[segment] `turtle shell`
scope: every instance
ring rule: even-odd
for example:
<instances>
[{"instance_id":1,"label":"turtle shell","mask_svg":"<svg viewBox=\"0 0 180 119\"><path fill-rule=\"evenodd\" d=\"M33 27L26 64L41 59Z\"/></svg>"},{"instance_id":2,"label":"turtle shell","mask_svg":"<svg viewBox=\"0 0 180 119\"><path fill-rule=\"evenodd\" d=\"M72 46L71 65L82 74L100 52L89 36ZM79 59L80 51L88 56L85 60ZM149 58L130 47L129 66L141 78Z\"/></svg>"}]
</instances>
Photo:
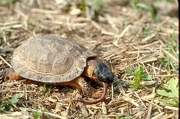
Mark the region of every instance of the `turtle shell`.
<instances>
[{"instance_id":1,"label":"turtle shell","mask_svg":"<svg viewBox=\"0 0 180 119\"><path fill-rule=\"evenodd\" d=\"M47 83L56 83L67 82L72 80L81 75L84 70L86 66L87 58L96 56L96 54L82 46L65 38L60 37L55 35L46 35L48 36L37 37L31 38L22 42L22 43L19 47L15 49L12 57L11 62L13 68L16 73L25 78L30 79L36 81Z\"/></svg>"}]
</instances>

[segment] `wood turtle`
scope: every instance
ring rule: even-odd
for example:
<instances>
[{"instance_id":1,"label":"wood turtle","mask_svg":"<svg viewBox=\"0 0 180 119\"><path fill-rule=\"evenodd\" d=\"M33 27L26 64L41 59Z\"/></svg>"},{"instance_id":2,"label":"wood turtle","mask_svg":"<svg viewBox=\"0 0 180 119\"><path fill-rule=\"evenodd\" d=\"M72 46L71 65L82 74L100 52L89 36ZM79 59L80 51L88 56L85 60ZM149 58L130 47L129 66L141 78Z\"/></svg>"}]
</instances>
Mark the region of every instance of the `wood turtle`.
<instances>
[{"instance_id":1,"label":"wood turtle","mask_svg":"<svg viewBox=\"0 0 180 119\"><path fill-rule=\"evenodd\" d=\"M97 92L95 90L84 78L88 78L95 81L101 82L103 86L103 91L101 92L101 96L92 100L88 100L83 98L81 99L75 99L74 101L82 102L88 104L94 104L100 102L104 100L107 92L107 88L109 83L113 82L114 76L112 72L108 68L97 56L96 54L82 46L68 39L59 36L53 35L45 35L47 36L37 37L31 38L22 42L22 43L19 47L15 49L11 60L12 68L6 71L6 76L10 79L15 80L25 78L33 81L40 82L47 84L70 86L76 87L82 91L84 95L89 96L87 97L94 95L92 94Z\"/></svg>"}]
</instances>

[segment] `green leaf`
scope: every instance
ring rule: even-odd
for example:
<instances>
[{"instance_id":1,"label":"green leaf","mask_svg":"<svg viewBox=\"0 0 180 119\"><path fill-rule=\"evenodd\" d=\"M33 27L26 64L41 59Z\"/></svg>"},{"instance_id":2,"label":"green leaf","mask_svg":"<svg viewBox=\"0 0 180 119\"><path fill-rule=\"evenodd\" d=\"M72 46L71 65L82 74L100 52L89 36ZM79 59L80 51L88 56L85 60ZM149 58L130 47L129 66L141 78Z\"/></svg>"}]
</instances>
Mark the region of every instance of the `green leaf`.
<instances>
[{"instance_id":1,"label":"green leaf","mask_svg":"<svg viewBox=\"0 0 180 119\"><path fill-rule=\"evenodd\" d=\"M20 94L15 94L10 100L9 98L9 102L12 104L14 104L18 103L19 99L23 96L23 93L18 93Z\"/></svg>"},{"instance_id":2,"label":"green leaf","mask_svg":"<svg viewBox=\"0 0 180 119\"><path fill-rule=\"evenodd\" d=\"M122 117L116 117L116 119L132 119L134 117L132 116L126 116Z\"/></svg>"},{"instance_id":3,"label":"green leaf","mask_svg":"<svg viewBox=\"0 0 180 119\"><path fill-rule=\"evenodd\" d=\"M126 67L125 71L132 75L134 75L134 73L131 69L127 68Z\"/></svg>"},{"instance_id":4,"label":"green leaf","mask_svg":"<svg viewBox=\"0 0 180 119\"><path fill-rule=\"evenodd\" d=\"M178 79L176 78L170 78L172 79L168 80L166 84L164 84L164 87L169 90L171 90L171 92L175 94L177 98L178 96L178 89L179 91L178 86Z\"/></svg>"},{"instance_id":5,"label":"green leaf","mask_svg":"<svg viewBox=\"0 0 180 119\"><path fill-rule=\"evenodd\" d=\"M141 67L136 68L135 72L134 70L134 75L135 77L133 83L131 85L132 87L137 88L142 88L141 84L139 83L144 79L142 78L144 71L143 67L139 66Z\"/></svg>"},{"instance_id":6,"label":"green leaf","mask_svg":"<svg viewBox=\"0 0 180 119\"><path fill-rule=\"evenodd\" d=\"M50 94L53 88L53 86L51 85L47 85L45 84L43 88L42 93L43 93L45 97Z\"/></svg>"},{"instance_id":7,"label":"green leaf","mask_svg":"<svg viewBox=\"0 0 180 119\"><path fill-rule=\"evenodd\" d=\"M41 110L37 110L32 113L32 114L34 118L35 119L41 119L41 118L44 114L44 113L46 110L43 106Z\"/></svg>"},{"instance_id":8,"label":"green leaf","mask_svg":"<svg viewBox=\"0 0 180 119\"><path fill-rule=\"evenodd\" d=\"M136 88L140 88L144 87L141 85L141 81L144 80L152 80L151 76L150 76L146 74L145 75L144 68L140 66L138 67L133 71L128 68L126 68L126 72L127 72L134 76L134 79L132 83L130 83L130 87L134 88L138 89Z\"/></svg>"},{"instance_id":9,"label":"green leaf","mask_svg":"<svg viewBox=\"0 0 180 119\"><path fill-rule=\"evenodd\" d=\"M94 0L93 3L93 8L96 13L97 13L102 9L103 5L103 1L101 0Z\"/></svg>"},{"instance_id":10,"label":"green leaf","mask_svg":"<svg viewBox=\"0 0 180 119\"><path fill-rule=\"evenodd\" d=\"M168 92L164 90L157 90L157 93L162 96L167 96L165 97L173 98L177 96L172 93L173 92Z\"/></svg>"},{"instance_id":11,"label":"green leaf","mask_svg":"<svg viewBox=\"0 0 180 119\"><path fill-rule=\"evenodd\" d=\"M4 104L3 106L2 104L0 107L0 112L2 112L5 108Z\"/></svg>"},{"instance_id":12,"label":"green leaf","mask_svg":"<svg viewBox=\"0 0 180 119\"><path fill-rule=\"evenodd\" d=\"M159 58L159 61L162 62L163 66L166 67L170 65L170 60L168 58L164 57L163 58Z\"/></svg>"},{"instance_id":13,"label":"green leaf","mask_svg":"<svg viewBox=\"0 0 180 119\"><path fill-rule=\"evenodd\" d=\"M141 8L143 8L148 11L151 11L151 7L149 5L141 3L138 3L137 6Z\"/></svg>"},{"instance_id":14,"label":"green leaf","mask_svg":"<svg viewBox=\"0 0 180 119\"><path fill-rule=\"evenodd\" d=\"M132 119L134 117L132 116L125 116L124 119Z\"/></svg>"},{"instance_id":15,"label":"green leaf","mask_svg":"<svg viewBox=\"0 0 180 119\"><path fill-rule=\"evenodd\" d=\"M141 77L143 77L143 80L152 80L152 77L149 75L145 74Z\"/></svg>"},{"instance_id":16,"label":"green leaf","mask_svg":"<svg viewBox=\"0 0 180 119\"><path fill-rule=\"evenodd\" d=\"M140 8L142 8L146 10L151 13L151 15L154 21L157 19L156 10L153 4L148 5L148 4L139 3L136 5Z\"/></svg>"},{"instance_id":17,"label":"green leaf","mask_svg":"<svg viewBox=\"0 0 180 119\"><path fill-rule=\"evenodd\" d=\"M13 112L15 110L14 107L18 102L19 100L23 95L23 93L18 93L20 94L15 94L12 98L7 100L0 103L0 112L5 112L6 113Z\"/></svg>"},{"instance_id":18,"label":"green leaf","mask_svg":"<svg viewBox=\"0 0 180 119\"><path fill-rule=\"evenodd\" d=\"M17 94L16 94L12 97L17 98L22 98L24 94L23 93L19 93Z\"/></svg>"},{"instance_id":19,"label":"green leaf","mask_svg":"<svg viewBox=\"0 0 180 119\"><path fill-rule=\"evenodd\" d=\"M141 77L141 75L142 75L144 71L143 67L139 66L141 67L136 68L136 71L135 69L134 73L136 77Z\"/></svg>"},{"instance_id":20,"label":"green leaf","mask_svg":"<svg viewBox=\"0 0 180 119\"><path fill-rule=\"evenodd\" d=\"M41 110L38 110L32 113L32 114L34 118L35 119L40 119L42 114L40 111Z\"/></svg>"},{"instance_id":21,"label":"green leaf","mask_svg":"<svg viewBox=\"0 0 180 119\"><path fill-rule=\"evenodd\" d=\"M132 0L131 3L132 8L136 10L138 10L138 6L136 5L141 1L139 0Z\"/></svg>"},{"instance_id":22,"label":"green leaf","mask_svg":"<svg viewBox=\"0 0 180 119\"><path fill-rule=\"evenodd\" d=\"M178 103L174 100L170 100L162 99L157 99L163 103L168 104L173 106L178 107Z\"/></svg>"},{"instance_id":23,"label":"green leaf","mask_svg":"<svg viewBox=\"0 0 180 119\"><path fill-rule=\"evenodd\" d=\"M7 107L9 112L13 112L14 110L15 109L11 106L9 106Z\"/></svg>"},{"instance_id":24,"label":"green leaf","mask_svg":"<svg viewBox=\"0 0 180 119\"><path fill-rule=\"evenodd\" d=\"M15 104L20 100L16 98L12 98L8 100L10 101L9 102L12 104Z\"/></svg>"},{"instance_id":25,"label":"green leaf","mask_svg":"<svg viewBox=\"0 0 180 119\"><path fill-rule=\"evenodd\" d=\"M86 9L86 4L85 0L82 0L81 5L82 12L83 11L87 10Z\"/></svg>"},{"instance_id":26,"label":"green leaf","mask_svg":"<svg viewBox=\"0 0 180 119\"><path fill-rule=\"evenodd\" d=\"M178 78L172 78L168 80L166 84L163 85L164 90L157 90L157 93L162 96L164 96L161 98L165 97L167 99L157 99L160 101L164 103L169 104L173 106L178 106L179 103L178 98L179 100L178 91L179 90L178 83Z\"/></svg>"}]
</instances>

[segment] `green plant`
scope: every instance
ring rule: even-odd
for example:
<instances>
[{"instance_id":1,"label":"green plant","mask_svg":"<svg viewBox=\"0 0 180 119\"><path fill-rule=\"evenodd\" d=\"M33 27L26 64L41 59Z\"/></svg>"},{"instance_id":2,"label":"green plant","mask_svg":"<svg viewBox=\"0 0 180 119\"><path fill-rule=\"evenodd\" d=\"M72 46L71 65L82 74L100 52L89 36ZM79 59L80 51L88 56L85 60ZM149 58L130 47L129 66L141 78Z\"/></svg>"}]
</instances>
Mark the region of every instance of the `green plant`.
<instances>
[{"instance_id":1,"label":"green plant","mask_svg":"<svg viewBox=\"0 0 180 119\"><path fill-rule=\"evenodd\" d=\"M143 27L143 31L142 31L145 37L146 36L152 34L154 32L151 30L151 26L149 25L148 25L144 28Z\"/></svg>"},{"instance_id":2,"label":"green plant","mask_svg":"<svg viewBox=\"0 0 180 119\"><path fill-rule=\"evenodd\" d=\"M140 3L136 5L141 9L144 9L151 13L151 16L155 22L157 20L156 9L153 4L148 4L150 5L146 4L145 4Z\"/></svg>"},{"instance_id":3,"label":"green plant","mask_svg":"<svg viewBox=\"0 0 180 119\"><path fill-rule=\"evenodd\" d=\"M141 1L139 0L132 0L131 3L131 7L136 10L138 10L138 6L136 5Z\"/></svg>"},{"instance_id":4,"label":"green plant","mask_svg":"<svg viewBox=\"0 0 180 119\"><path fill-rule=\"evenodd\" d=\"M42 93L43 93L45 97L50 94L53 88L53 86L51 85L47 85L45 84L43 88Z\"/></svg>"},{"instance_id":5,"label":"green plant","mask_svg":"<svg viewBox=\"0 0 180 119\"><path fill-rule=\"evenodd\" d=\"M116 117L116 119L132 119L134 117L132 116L126 116L122 117Z\"/></svg>"},{"instance_id":6,"label":"green plant","mask_svg":"<svg viewBox=\"0 0 180 119\"><path fill-rule=\"evenodd\" d=\"M178 91L179 90L178 83L178 78L173 78L169 79L166 83L167 84L163 84L163 89L158 89L157 92L158 95L162 96L161 98L157 98L158 100L165 104L168 104L172 106L178 107L179 103L178 98L179 100L179 96Z\"/></svg>"},{"instance_id":7,"label":"green plant","mask_svg":"<svg viewBox=\"0 0 180 119\"><path fill-rule=\"evenodd\" d=\"M13 112L15 110L16 106L18 103L21 97L22 98L23 97L23 93L18 93L20 94L16 94L10 99L9 99L6 101L1 102L0 107L0 112L4 112L8 113L9 112Z\"/></svg>"},{"instance_id":8,"label":"green plant","mask_svg":"<svg viewBox=\"0 0 180 119\"><path fill-rule=\"evenodd\" d=\"M175 50L176 49L178 49L178 44L174 42L175 40L175 34L176 36L175 31L175 27L174 25L172 36L171 34L170 38L171 39L167 38L168 46L168 51L173 54L177 59L179 56Z\"/></svg>"},{"instance_id":9,"label":"green plant","mask_svg":"<svg viewBox=\"0 0 180 119\"><path fill-rule=\"evenodd\" d=\"M140 12L140 11L144 9L145 10L151 13L151 16L155 22L157 20L156 9L153 4L148 4L140 3L140 0L132 0L131 5L132 8Z\"/></svg>"},{"instance_id":10,"label":"green plant","mask_svg":"<svg viewBox=\"0 0 180 119\"><path fill-rule=\"evenodd\" d=\"M128 21L126 20L123 21L123 26L126 27L129 25Z\"/></svg>"},{"instance_id":11,"label":"green plant","mask_svg":"<svg viewBox=\"0 0 180 119\"><path fill-rule=\"evenodd\" d=\"M20 0L3 0L5 1L6 1L7 4L13 4L19 1L22 1ZM0 2L1 4L2 0L0 0Z\"/></svg>"},{"instance_id":12,"label":"green plant","mask_svg":"<svg viewBox=\"0 0 180 119\"><path fill-rule=\"evenodd\" d=\"M103 0L94 0L93 3L93 10L96 12L94 13L98 13L102 10L103 6Z\"/></svg>"},{"instance_id":13,"label":"green plant","mask_svg":"<svg viewBox=\"0 0 180 119\"><path fill-rule=\"evenodd\" d=\"M175 44L175 29L174 29L172 34L169 39L169 37L167 37L167 48L169 49L167 49L170 54L172 54L178 61L179 56L178 52L179 46L176 42ZM159 60L163 65L165 68L169 68L169 70L176 72L178 72L178 68L179 64L171 61L169 57L161 57L163 58L159 58Z\"/></svg>"},{"instance_id":14,"label":"green plant","mask_svg":"<svg viewBox=\"0 0 180 119\"><path fill-rule=\"evenodd\" d=\"M136 88L142 88L141 81L146 80L152 80L151 76L147 75L144 71L144 68L140 66L139 67L134 70L134 71L129 69L129 68L126 69L126 73L127 72L134 76L133 82L131 84L130 82L130 87L138 89Z\"/></svg>"},{"instance_id":15,"label":"green plant","mask_svg":"<svg viewBox=\"0 0 180 119\"><path fill-rule=\"evenodd\" d=\"M81 10L85 12L86 8L86 4L85 0L82 0L81 5Z\"/></svg>"},{"instance_id":16,"label":"green plant","mask_svg":"<svg viewBox=\"0 0 180 119\"><path fill-rule=\"evenodd\" d=\"M94 0L90 1L86 0L79 0L81 1L77 0L71 0L71 2L81 9L82 13L80 13L84 16L88 15L87 14L87 12L89 12L90 16L94 19L96 19L96 16L100 14L103 8L105 1L106 0ZM87 9L88 7L89 9ZM88 11L86 10L90 10Z\"/></svg>"},{"instance_id":17,"label":"green plant","mask_svg":"<svg viewBox=\"0 0 180 119\"><path fill-rule=\"evenodd\" d=\"M45 108L43 106L41 110L37 110L32 113L32 115L34 118L35 119L40 119L44 116Z\"/></svg>"},{"instance_id":18,"label":"green plant","mask_svg":"<svg viewBox=\"0 0 180 119\"><path fill-rule=\"evenodd\" d=\"M171 62L169 58L165 57L159 58L159 61L162 62L163 66L166 67L170 66L171 63L169 62Z\"/></svg>"}]
</instances>

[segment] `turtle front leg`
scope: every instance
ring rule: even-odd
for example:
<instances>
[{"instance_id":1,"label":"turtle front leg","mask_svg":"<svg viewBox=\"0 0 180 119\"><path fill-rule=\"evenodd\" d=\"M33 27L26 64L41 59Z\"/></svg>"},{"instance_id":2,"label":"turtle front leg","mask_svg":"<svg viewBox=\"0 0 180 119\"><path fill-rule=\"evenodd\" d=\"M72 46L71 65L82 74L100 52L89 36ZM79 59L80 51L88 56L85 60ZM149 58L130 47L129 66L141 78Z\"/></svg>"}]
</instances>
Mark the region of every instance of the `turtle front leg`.
<instances>
[{"instance_id":1,"label":"turtle front leg","mask_svg":"<svg viewBox=\"0 0 180 119\"><path fill-rule=\"evenodd\" d=\"M103 83L103 90L102 92L98 91L96 91L93 87L92 88L89 84L83 77L79 77L75 79L75 80L68 82L61 83L61 85L67 85L75 87L82 91L85 96L90 97L95 97L97 98L92 100L88 100L81 98L83 99L73 99L73 101L77 102L81 102L87 104L95 104L101 102L105 100L105 97L107 93L107 89L108 85L107 83ZM101 96L99 97L96 96L98 95L101 94Z\"/></svg>"},{"instance_id":2,"label":"turtle front leg","mask_svg":"<svg viewBox=\"0 0 180 119\"><path fill-rule=\"evenodd\" d=\"M85 95L89 97L92 97L93 93L95 92L93 86L92 88L88 82L86 82L86 80L82 77L77 77L79 78L75 78L77 79L75 80L80 87L80 88L82 91L83 95Z\"/></svg>"},{"instance_id":3,"label":"turtle front leg","mask_svg":"<svg viewBox=\"0 0 180 119\"><path fill-rule=\"evenodd\" d=\"M83 77L77 77L77 78L71 81L67 82L64 82L60 84L66 86L68 86L66 85L74 87L82 91L83 93L83 95L90 96L92 96L92 92L94 92L93 86L92 88L88 83L87 83Z\"/></svg>"},{"instance_id":4,"label":"turtle front leg","mask_svg":"<svg viewBox=\"0 0 180 119\"><path fill-rule=\"evenodd\" d=\"M6 69L5 72L6 77L10 80L18 80L23 78L18 74L11 68L10 69Z\"/></svg>"},{"instance_id":5,"label":"turtle front leg","mask_svg":"<svg viewBox=\"0 0 180 119\"><path fill-rule=\"evenodd\" d=\"M92 98L96 97L97 98L93 100L79 99L75 99L72 101L81 102L87 104L94 104L104 101L106 97L108 85L107 83L102 82L103 86L103 91L96 91L92 86L91 87L87 81L86 83L86 80L82 77L78 77L75 81L80 85L81 89L85 96L86 95L88 97L94 97ZM99 95L99 94L101 94L100 98ZM98 94L98 98L97 96Z\"/></svg>"},{"instance_id":6,"label":"turtle front leg","mask_svg":"<svg viewBox=\"0 0 180 119\"><path fill-rule=\"evenodd\" d=\"M87 104L95 104L103 101L107 98L106 97L107 92L108 84L103 82L103 91L102 95L98 98L93 100L79 99L74 99L73 101L77 102L81 102Z\"/></svg>"}]
</instances>

